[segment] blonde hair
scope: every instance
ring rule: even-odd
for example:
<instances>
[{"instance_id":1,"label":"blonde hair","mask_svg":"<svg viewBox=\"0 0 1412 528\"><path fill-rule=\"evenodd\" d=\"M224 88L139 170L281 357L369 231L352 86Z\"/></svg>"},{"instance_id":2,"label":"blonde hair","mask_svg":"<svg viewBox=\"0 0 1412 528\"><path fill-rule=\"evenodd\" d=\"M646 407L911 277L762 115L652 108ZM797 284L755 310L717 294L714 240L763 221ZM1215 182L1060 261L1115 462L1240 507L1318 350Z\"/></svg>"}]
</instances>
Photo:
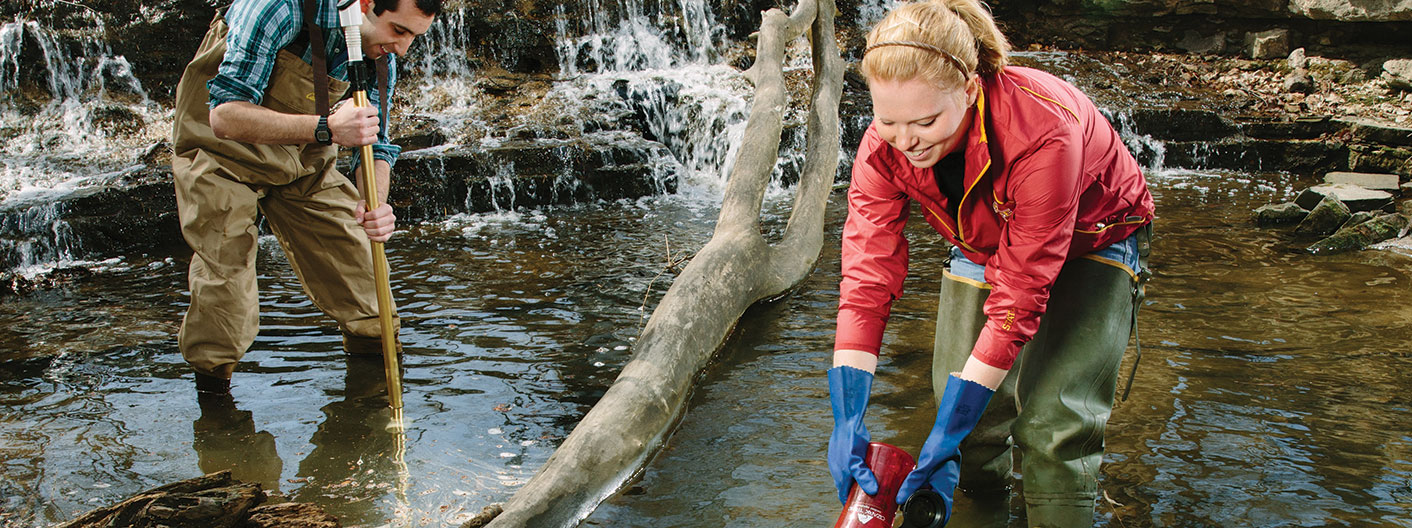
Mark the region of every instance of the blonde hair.
<instances>
[{"instance_id":1,"label":"blonde hair","mask_svg":"<svg viewBox=\"0 0 1412 528\"><path fill-rule=\"evenodd\" d=\"M866 80L907 80L917 78L928 80L945 89L960 88L972 73L985 74L999 73L1006 65L1010 45L995 23L987 7L978 0L922 0L900 6L889 13L869 34L860 69Z\"/></svg>"}]
</instances>

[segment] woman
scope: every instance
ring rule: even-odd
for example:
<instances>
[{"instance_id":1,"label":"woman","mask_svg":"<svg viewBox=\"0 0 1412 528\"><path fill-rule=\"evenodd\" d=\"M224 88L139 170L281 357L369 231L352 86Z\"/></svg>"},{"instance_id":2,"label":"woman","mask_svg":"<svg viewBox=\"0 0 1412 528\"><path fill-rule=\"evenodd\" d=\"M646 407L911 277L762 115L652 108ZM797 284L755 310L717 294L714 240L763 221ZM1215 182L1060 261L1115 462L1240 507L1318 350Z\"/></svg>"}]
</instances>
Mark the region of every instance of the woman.
<instances>
[{"instance_id":1,"label":"woman","mask_svg":"<svg viewBox=\"0 0 1412 528\"><path fill-rule=\"evenodd\" d=\"M1008 43L978 0L929 0L898 7L871 31L860 68L868 82L875 115L855 157L843 238L843 274L833 368L828 373L835 422L827 459L842 500L855 480L867 493L877 493L877 482L862 460L869 437L862 421L891 302L901 295L909 249L902 233L913 200L933 228L953 245L949 270L943 273L933 364L933 385L938 407L935 424L897 497L899 504L927 485L942 494L949 518L953 488L1005 493L1011 473L1011 445L1020 451L1029 524L1048 526L1092 526L1105 423L1112 409L1118 369L1134 320L1154 206L1139 167L1112 127L1080 91L1049 73L1007 65Z\"/></svg>"}]
</instances>

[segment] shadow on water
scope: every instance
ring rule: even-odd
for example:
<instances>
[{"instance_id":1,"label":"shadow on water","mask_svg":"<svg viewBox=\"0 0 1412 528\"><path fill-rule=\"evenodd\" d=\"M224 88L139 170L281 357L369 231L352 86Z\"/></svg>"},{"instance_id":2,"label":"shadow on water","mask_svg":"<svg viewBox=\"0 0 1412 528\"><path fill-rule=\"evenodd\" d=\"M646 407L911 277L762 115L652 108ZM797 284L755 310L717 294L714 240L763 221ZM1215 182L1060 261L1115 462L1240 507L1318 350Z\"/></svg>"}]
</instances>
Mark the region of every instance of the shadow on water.
<instances>
[{"instance_id":1,"label":"shadow on water","mask_svg":"<svg viewBox=\"0 0 1412 528\"><path fill-rule=\"evenodd\" d=\"M388 421L380 362L345 358L337 334L304 296L272 240L259 260L263 330L235 376L232 401L198 405L174 336L185 306L185 255L161 255L115 265L96 279L0 303L0 526L45 526L156 485L227 467L285 497L320 504L348 526L449 525L506 498L528 479L614 380L644 320L673 277L664 264L698 249L710 235L713 207L668 198L476 215L415 227L389 244L394 290L404 322L405 445L381 427ZM1284 230L1257 230L1248 221L1252 207L1286 199L1301 182L1290 176L1164 171L1150 177L1161 214L1148 299L1141 322L1144 356L1130 400L1117 404L1110 424L1100 524L1113 527L1342 525L1406 527L1412 499L1412 401L1408 397L1412 334L1412 258L1388 250L1313 257ZM837 296L842 195L834 195L821 264L798 291L749 311L698 386L678 430L636 481L587 519L588 526L818 526L831 524L839 510L823 456L831 422L822 372L829 364ZM943 245L919 219L908 226L915 250L906 295L896 302L868 420L874 439L917 451L931 425L929 357ZM1023 525L1023 506L1014 498L962 496L956 526ZM788 204L772 197L766 230L778 230Z\"/></svg>"}]
</instances>

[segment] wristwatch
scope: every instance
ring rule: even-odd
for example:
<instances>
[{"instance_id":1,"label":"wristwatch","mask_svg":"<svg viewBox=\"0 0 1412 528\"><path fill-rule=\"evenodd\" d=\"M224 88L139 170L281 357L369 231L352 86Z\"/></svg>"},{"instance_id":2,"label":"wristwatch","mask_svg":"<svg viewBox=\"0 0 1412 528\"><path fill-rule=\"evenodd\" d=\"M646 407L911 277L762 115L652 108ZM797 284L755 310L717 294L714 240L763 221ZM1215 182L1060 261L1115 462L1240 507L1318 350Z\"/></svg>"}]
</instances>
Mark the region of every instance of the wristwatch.
<instances>
[{"instance_id":1,"label":"wristwatch","mask_svg":"<svg viewBox=\"0 0 1412 528\"><path fill-rule=\"evenodd\" d=\"M324 145L329 145L332 143L331 130L329 129L327 116L319 116L318 123L314 134L316 141Z\"/></svg>"}]
</instances>

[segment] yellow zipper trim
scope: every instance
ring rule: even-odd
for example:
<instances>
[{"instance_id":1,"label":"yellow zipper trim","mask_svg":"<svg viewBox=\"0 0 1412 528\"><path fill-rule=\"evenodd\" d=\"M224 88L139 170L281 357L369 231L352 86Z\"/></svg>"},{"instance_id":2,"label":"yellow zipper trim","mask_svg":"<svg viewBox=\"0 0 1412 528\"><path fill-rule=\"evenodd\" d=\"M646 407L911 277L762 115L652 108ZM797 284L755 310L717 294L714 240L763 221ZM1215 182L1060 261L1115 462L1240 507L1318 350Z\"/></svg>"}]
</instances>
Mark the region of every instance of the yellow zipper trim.
<instances>
[{"instance_id":1,"label":"yellow zipper trim","mask_svg":"<svg viewBox=\"0 0 1412 528\"><path fill-rule=\"evenodd\" d=\"M964 229L960 216L967 198L973 189L980 181L991 165L992 161L988 158L986 163L978 173L974 181L967 188L957 206L956 230L955 236L967 250L976 251L964 242ZM987 135L984 122L985 110L985 98L983 85L977 84L978 95L976 105L976 113L973 119L979 120L980 136L978 144L983 145L987 144Z\"/></svg>"},{"instance_id":2,"label":"yellow zipper trim","mask_svg":"<svg viewBox=\"0 0 1412 528\"><path fill-rule=\"evenodd\" d=\"M980 126L980 143L987 143L987 135L984 123L985 98L983 84L978 83L977 88L978 92L976 116L981 119L979 126Z\"/></svg>"},{"instance_id":3,"label":"yellow zipper trim","mask_svg":"<svg viewBox=\"0 0 1412 528\"><path fill-rule=\"evenodd\" d=\"M966 190L957 206L958 216L955 220L956 224L956 232L952 231L946 224L945 218L930 207L926 207L927 211L937 218L939 222L956 240L961 247L973 252L977 251L964 242L964 231L959 217L963 206L972 189L978 184L981 178L988 170L992 161L988 159L986 163L970 186ZM985 145L988 141L984 120L985 98L983 85L977 84L978 94L976 105L977 109L974 118L979 120L980 134L978 144Z\"/></svg>"},{"instance_id":4,"label":"yellow zipper trim","mask_svg":"<svg viewBox=\"0 0 1412 528\"><path fill-rule=\"evenodd\" d=\"M1077 113L1063 104L1055 100L1040 94L1025 86L1021 86L1019 87L1033 95L1058 106L1069 112L1074 116L1076 120L1082 123L1081 119Z\"/></svg>"},{"instance_id":5,"label":"yellow zipper trim","mask_svg":"<svg viewBox=\"0 0 1412 528\"><path fill-rule=\"evenodd\" d=\"M1087 234L1100 234L1116 226L1125 225L1146 223L1149 219L1145 218L1140 218L1136 220L1127 220L1110 224L1108 224L1097 230L1087 230L1075 229L1075 232Z\"/></svg>"},{"instance_id":6,"label":"yellow zipper trim","mask_svg":"<svg viewBox=\"0 0 1412 528\"><path fill-rule=\"evenodd\" d=\"M959 245L966 249L974 252L975 250L961 239L957 234L948 227L944 217L931 208L924 206L939 222L942 227L956 240ZM957 219L958 229L960 223L959 219Z\"/></svg>"}]
</instances>

